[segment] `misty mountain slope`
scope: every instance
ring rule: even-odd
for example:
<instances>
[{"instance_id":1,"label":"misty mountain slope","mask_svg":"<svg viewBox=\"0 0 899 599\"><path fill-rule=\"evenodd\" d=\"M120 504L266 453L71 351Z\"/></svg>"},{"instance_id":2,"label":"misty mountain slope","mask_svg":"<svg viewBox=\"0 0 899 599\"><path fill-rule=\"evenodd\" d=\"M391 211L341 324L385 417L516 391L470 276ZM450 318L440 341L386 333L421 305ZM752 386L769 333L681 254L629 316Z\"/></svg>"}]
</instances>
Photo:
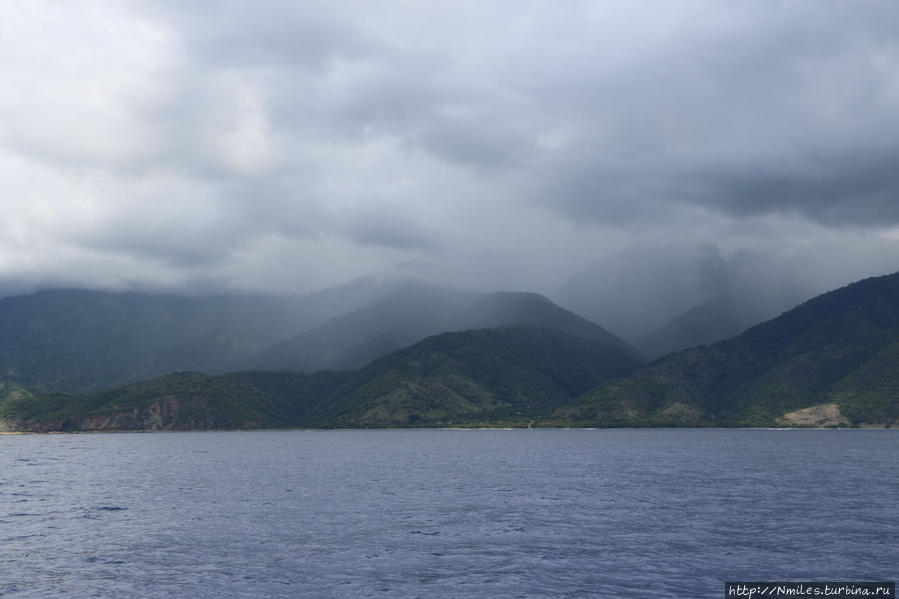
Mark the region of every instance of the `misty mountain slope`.
<instances>
[{"instance_id":1,"label":"misty mountain slope","mask_svg":"<svg viewBox=\"0 0 899 599\"><path fill-rule=\"evenodd\" d=\"M559 288L554 297L564 306L604 326L632 344L668 321L687 310L720 295L726 286L723 262L716 249L690 246L653 246L631 248L599 260L573 275Z\"/></svg>"},{"instance_id":2,"label":"misty mountain slope","mask_svg":"<svg viewBox=\"0 0 899 599\"><path fill-rule=\"evenodd\" d=\"M409 346L426 337L444 332L507 326L536 326L614 345L634 353L625 343L596 324L557 306L542 296L530 293L502 292L489 294L441 288L416 284L406 286L371 304L354 312L335 318L315 329L279 344L257 356L249 365L253 368L268 370L290 370L310 372L325 369L342 369L359 367L384 354Z\"/></svg>"},{"instance_id":3,"label":"misty mountain slope","mask_svg":"<svg viewBox=\"0 0 899 599\"><path fill-rule=\"evenodd\" d=\"M899 341L899 273L861 281L815 298L774 319L750 329L735 338L668 356L633 374L630 378L609 382L590 392L581 417L617 424L678 423L769 426L786 413L828 402L836 402L844 413L858 423L875 416L889 422L899 418L899 398L896 394L896 348Z\"/></svg>"},{"instance_id":4,"label":"misty mountain slope","mask_svg":"<svg viewBox=\"0 0 899 599\"><path fill-rule=\"evenodd\" d=\"M828 275L813 272L797 257L773 252L744 250L723 256L716 246L684 243L654 246L638 246L601 259L575 274L556 292L555 297L561 305L600 323L651 358L671 352L725 339L794 307L800 302L847 282L834 272Z\"/></svg>"},{"instance_id":5,"label":"misty mountain slope","mask_svg":"<svg viewBox=\"0 0 899 599\"><path fill-rule=\"evenodd\" d=\"M400 282L368 277L306 296L257 297L253 296L188 296L72 290L41 291L34 295L0 298L0 378L44 390L79 392L104 388L180 370L225 372L274 344L313 327L347 310L351 310L387 293Z\"/></svg>"},{"instance_id":6,"label":"misty mountain slope","mask_svg":"<svg viewBox=\"0 0 899 599\"><path fill-rule=\"evenodd\" d=\"M89 389L168 371L178 364L204 368L257 349L256 343L264 343L278 330L268 317L286 318L289 314L285 300L233 297L189 297L69 290L39 292L29 296L0 299L0 367L5 378L31 386L64 390ZM191 346L196 339L205 340L197 350Z\"/></svg>"},{"instance_id":7,"label":"misty mountain slope","mask_svg":"<svg viewBox=\"0 0 899 599\"><path fill-rule=\"evenodd\" d=\"M501 326L517 326L540 327L582 338L604 343L630 351L634 351L625 342L599 325L557 305L544 296L535 293L513 292L496 292L488 294L482 294L477 297L463 318L469 328L485 328Z\"/></svg>"},{"instance_id":8,"label":"misty mountain slope","mask_svg":"<svg viewBox=\"0 0 899 599\"><path fill-rule=\"evenodd\" d=\"M836 414L821 421L825 424L899 423L899 273L865 280L815 298L782 315L729 340L667 356L642 369L627 347L544 329L515 327L440 334L381 358L356 371L303 374L287 372L243 372L217 376L180 373L110 391L77 397L31 393L17 385L10 385L0 404L0 427L10 430L111 430L116 429L369 426L522 425L534 420L537 425L594 426L767 426L803 422L797 415L812 410Z\"/></svg>"},{"instance_id":9,"label":"misty mountain slope","mask_svg":"<svg viewBox=\"0 0 899 599\"><path fill-rule=\"evenodd\" d=\"M771 319L800 303L801 299L784 297L763 301L749 293L735 292L709 301L693 308L674 318L636 342L635 346L646 358L651 360L670 353L695 346L712 344L737 335L751 327Z\"/></svg>"},{"instance_id":10,"label":"misty mountain slope","mask_svg":"<svg viewBox=\"0 0 899 599\"><path fill-rule=\"evenodd\" d=\"M408 345L430 334L459 327L459 315L471 303L474 293L437 288L416 284L403 287L372 303L347 314L334 318L310 331L287 340L262 352L249 363L250 367L271 370L290 370L310 372L330 368L352 368L363 364L381 355Z\"/></svg>"},{"instance_id":11,"label":"misty mountain slope","mask_svg":"<svg viewBox=\"0 0 899 599\"><path fill-rule=\"evenodd\" d=\"M568 404L600 382L631 373L640 364L625 347L542 329L517 327L474 330L433 336L405 349L383 357L364 368L353 372L319 372L309 375L290 372L240 372L216 376L183 372L84 396L16 394L0 402L0 426L10 430L173 430L231 428L370 426L438 426L454 424L526 424Z\"/></svg>"}]
</instances>

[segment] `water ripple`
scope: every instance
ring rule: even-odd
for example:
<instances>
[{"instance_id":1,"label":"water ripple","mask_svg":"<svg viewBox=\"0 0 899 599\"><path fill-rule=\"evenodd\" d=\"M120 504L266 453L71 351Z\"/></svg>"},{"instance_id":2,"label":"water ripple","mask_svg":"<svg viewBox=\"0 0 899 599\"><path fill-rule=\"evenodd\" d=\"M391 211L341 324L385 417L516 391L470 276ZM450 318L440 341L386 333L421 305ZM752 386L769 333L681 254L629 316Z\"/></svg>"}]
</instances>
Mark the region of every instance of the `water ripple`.
<instances>
[{"instance_id":1,"label":"water ripple","mask_svg":"<svg viewBox=\"0 0 899 599\"><path fill-rule=\"evenodd\" d=\"M725 579L895 579L899 553L899 510L897 506L899 435L894 431L799 431L787 435L772 431L363 431L47 436L2 438L0 520L8 533L0 543L0 597L322 597L720 597Z\"/></svg>"}]
</instances>

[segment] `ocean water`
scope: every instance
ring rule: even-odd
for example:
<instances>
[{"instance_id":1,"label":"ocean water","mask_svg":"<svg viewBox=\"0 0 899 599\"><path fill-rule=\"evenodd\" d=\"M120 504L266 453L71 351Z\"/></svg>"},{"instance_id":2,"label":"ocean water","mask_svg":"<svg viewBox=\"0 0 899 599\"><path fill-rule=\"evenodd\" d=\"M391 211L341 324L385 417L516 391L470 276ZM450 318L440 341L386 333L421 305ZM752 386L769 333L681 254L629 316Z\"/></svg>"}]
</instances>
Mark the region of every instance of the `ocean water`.
<instances>
[{"instance_id":1,"label":"ocean water","mask_svg":"<svg viewBox=\"0 0 899 599\"><path fill-rule=\"evenodd\" d=\"M298 431L0 436L0 597L463 597L723 597L724 580L895 581L899 574L899 430L533 430L413 431Z\"/></svg>"}]
</instances>

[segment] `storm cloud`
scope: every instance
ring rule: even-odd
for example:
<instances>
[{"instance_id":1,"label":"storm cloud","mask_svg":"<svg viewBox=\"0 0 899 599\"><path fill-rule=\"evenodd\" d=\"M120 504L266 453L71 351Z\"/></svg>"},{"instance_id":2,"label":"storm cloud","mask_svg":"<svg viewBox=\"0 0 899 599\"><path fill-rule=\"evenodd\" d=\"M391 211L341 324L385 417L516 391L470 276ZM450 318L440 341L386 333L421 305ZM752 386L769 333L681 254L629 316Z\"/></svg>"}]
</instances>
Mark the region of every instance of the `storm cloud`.
<instances>
[{"instance_id":1,"label":"storm cloud","mask_svg":"<svg viewBox=\"0 0 899 599\"><path fill-rule=\"evenodd\" d=\"M35 1L6 3L0 31L0 194L0 291L52 286L304 292L401 263L415 263L446 284L551 291L584 266L634 245L689 241L714 246L729 255L759 250L822 270L838 259L847 280L899 267L899 5L890 0L813 2L496 2L115 2L99 0L65 4Z\"/></svg>"}]
</instances>

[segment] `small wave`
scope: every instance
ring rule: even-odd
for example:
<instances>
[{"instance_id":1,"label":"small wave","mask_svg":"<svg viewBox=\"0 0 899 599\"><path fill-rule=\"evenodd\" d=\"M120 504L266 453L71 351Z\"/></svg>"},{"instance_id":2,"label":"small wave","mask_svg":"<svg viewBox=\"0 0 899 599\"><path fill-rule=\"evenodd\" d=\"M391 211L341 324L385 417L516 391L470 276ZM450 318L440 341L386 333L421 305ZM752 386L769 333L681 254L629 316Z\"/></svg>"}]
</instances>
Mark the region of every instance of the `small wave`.
<instances>
[{"instance_id":1,"label":"small wave","mask_svg":"<svg viewBox=\"0 0 899 599\"><path fill-rule=\"evenodd\" d=\"M126 563L125 561L118 559L114 559L104 558L96 556L90 556L83 559L87 563L98 563L110 565L122 565Z\"/></svg>"},{"instance_id":2,"label":"small wave","mask_svg":"<svg viewBox=\"0 0 899 599\"><path fill-rule=\"evenodd\" d=\"M101 506L81 507L71 509L78 514L80 518L95 519L102 517L102 513L111 512L117 512L126 510L127 508L109 505L99 505Z\"/></svg>"}]
</instances>

